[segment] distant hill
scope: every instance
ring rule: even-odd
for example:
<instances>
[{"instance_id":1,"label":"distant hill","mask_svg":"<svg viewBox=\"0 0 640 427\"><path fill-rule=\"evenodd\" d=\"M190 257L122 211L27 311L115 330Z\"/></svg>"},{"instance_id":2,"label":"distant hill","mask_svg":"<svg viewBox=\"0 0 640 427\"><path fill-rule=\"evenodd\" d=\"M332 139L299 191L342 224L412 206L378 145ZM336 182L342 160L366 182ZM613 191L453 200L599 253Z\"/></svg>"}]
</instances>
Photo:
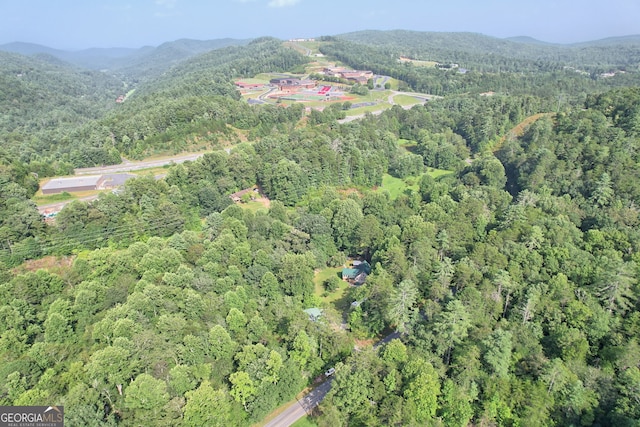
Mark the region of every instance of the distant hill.
<instances>
[{"instance_id":1,"label":"distant hill","mask_svg":"<svg viewBox=\"0 0 640 427\"><path fill-rule=\"evenodd\" d=\"M201 40L182 39L170 42L164 43L157 47L153 48L149 48L123 58L111 69L139 79L148 79L161 74L173 66L188 59L207 52L218 49L231 46L246 46L251 40L243 40L226 38L221 39L201 41Z\"/></svg>"},{"instance_id":2,"label":"distant hill","mask_svg":"<svg viewBox=\"0 0 640 427\"><path fill-rule=\"evenodd\" d=\"M504 39L504 40L516 42L521 43L531 44L538 45L545 45L550 46L554 45L558 46L558 44L551 43L543 41L527 36L518 36L514 37L509 37Z\"/></svg>"},{"instance_id":3,"label":"distant hill","mask_svg":"<svg viewBox=\"0 0 640 427\"><path fill-rule=\"evenodd\" d=\"M602 46L627 45L633 45L637 46L640 45L640 35L627 35L629 36L611 37L592 41L575 43L570 46L577 47Z\"/></svg>"},{"instance_id":4,"label":"distant hill","mask_svg":"<svg viewBox=\"0 0 640 427\"><path fill-rule=\"evenodd\" d=\"M158 75L177 63L202 53L228 46L240 46L248 44L251 40L243 40L227 38L211 40L198 40L182 39L165 43L156 47L148 46L136 49L128 48L94 48L77 51L60 50L37 44L17 42L0 45L0 51L11 52L29 56L44 54L49 55L79 67L95 70L107 70L125 74L136 79Z\"/></svg>"},{"instance_id":5,"label":"distant hill","mask_svg":"<svg viewBox=\"0 0 640 427\"><path fill-rule=\"evenodd\" d=\"M21 42L14 42L11 43L0 45L0 50L7 52L11 52L29 56L34 55L40 53L46 53L55 56L63 55L67 52L60 50L37 44Z\"/></svg>"},{"instance_id":6,"label":"distant hill","mask_svg":"<svg viewBox=\"0 0 640 427\"><path fill-rule=\"evenodd\" d=\"M541 42L527 37L501 39L476 33L458 32L423 32L400 30L390 31L362 31L342 34L334 37L343 40L376 48L415 59L437 61L443 63L456 63L464 67L488 71L534 71L541 68L548 69L559 69L565 66L571 66L593 72L600 72L611 69L623 69L637 67L640 63L639 36L620 37L571 45L560 45ZM495 68L486 64L505 64Z\"/></svg>"},{"instance_id":7,"label":"distant hill","mask_svg":"<svg viewBox=\"0 0 640 427\"><path fill-rule=\"evenodd\" d=\"M112 76L98 71L81 70L47 53L42 53L26 56L15 53L0 51L0 112L0 138L3 142L3 147L18 158L25 159L44 157L54 148L58 141L68 137L70 130L88 121L102 116L105 112L114 107L117 96L126 92L125 84Z\"/></svg>"}]
</instances>

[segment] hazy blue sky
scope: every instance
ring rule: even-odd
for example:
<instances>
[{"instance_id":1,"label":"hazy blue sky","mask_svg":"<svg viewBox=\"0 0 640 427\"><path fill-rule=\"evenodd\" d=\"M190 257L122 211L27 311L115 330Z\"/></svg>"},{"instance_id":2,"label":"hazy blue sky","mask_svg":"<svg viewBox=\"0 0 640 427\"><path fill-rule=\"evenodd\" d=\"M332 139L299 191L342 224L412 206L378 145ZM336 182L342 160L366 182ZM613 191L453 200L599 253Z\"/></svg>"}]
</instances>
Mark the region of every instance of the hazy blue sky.
<instances>
[{"instance_id":1,"label":"hazy blue sky","mask_svg":"<svg viewBox=\"0 0 640 427\"><path fill-rule=\"evenodd\" d=\"M368 29L406 29L424 31L470 31L498 37L526 35L549 42L567 43L593 40L613 36L640 34L640 0L0 0L0 43L19 41L38 43L58 48L117 47L139 47L145 45L156 45L181 38L205 39L230 38L251 38L267 35L285 39L296 37L310 37Z\"/></svg>"}]
</instances>

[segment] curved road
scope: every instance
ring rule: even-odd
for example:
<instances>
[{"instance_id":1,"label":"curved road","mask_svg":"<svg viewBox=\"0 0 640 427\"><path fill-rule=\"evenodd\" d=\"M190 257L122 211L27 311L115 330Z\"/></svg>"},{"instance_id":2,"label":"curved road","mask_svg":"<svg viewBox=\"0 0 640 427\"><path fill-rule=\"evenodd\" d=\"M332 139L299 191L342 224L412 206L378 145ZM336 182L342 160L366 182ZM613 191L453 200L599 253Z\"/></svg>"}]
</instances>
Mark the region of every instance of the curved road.
<instances>
[{"instance_id":1,"label":"curved road","mask_svg":"<svg viewBox=\"0 0 640 427\"><path fill-rule=\"evenodd\" d=\"M427 94L410 92L392 91L388 97L387 101L391 106L396 105L394 98L397 95L405 95L410 96L416 99L416 104L406 105L402 106L403 109L408 110L414 106L428 101L439 97ZM365 117L365 113L352 116L348 116L343 119L336 120L342 124L347 123ZM371 111L370 114L375 115L379 115L386 110L384 108L379 110Z\"/></svg>"},{"instance_id":2,"label":"curved road","mask_svg":"<svg viewBox=\"0 0 640 427\"><path fill-rule=\"evenodd\" d=\"M263 427L288 427L304 416L310 414L313 410L324 398L331 388L332 378L328 379L296 402L291 405L265 425Z\"/></svg>"},{"instance_id":3,"label":"curved road","mask_svg":"<svg viewBox=\"0 0 640 427\"><path fill-rule=\"evenodd\" d=\"M313 409L322 401L331 388L332 379L334 378L330 377L296 402L292 404L270 421L263 426L266 427L288 427L304 416L312 413ZM376 349L394 339L399 338L401 334L398 332L393 332L382 339L372 346Z\"/></svg>"}]
</instances>

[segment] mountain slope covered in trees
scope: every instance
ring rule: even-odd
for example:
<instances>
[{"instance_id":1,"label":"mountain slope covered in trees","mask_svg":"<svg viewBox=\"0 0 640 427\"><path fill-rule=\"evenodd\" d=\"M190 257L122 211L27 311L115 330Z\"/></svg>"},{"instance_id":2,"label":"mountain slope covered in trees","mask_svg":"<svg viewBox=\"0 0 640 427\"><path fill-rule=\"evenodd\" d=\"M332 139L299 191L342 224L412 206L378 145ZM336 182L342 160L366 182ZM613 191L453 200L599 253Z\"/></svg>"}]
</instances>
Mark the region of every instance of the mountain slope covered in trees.
<instances>
[{"instance_id":1,"label":"mountain slope covered in trees","mask_svg":"<svg viewBox=\"0 0 640 427\"><path fill-rule=\"evenodd\" d=\"M63 404L68 425L243 426L258 422L332 367L336 368L331 390L310 422L322 427L354 425L537 426L564 425L636 426L640 418L640 254L640 158L640 94L632 71L615 82L583 76L588 83L563 86L565 98L549 90L555 77L545 71L520 86L522 90L480 94L442 84L443 97L409 109L399 106L343 124L334 120L342 102L306 115L300 104L248 106L233 88L232 79L269 71L299 71L308 60L269 38L197 56L138 88L124 104L83 123L60 148L61 157L81 161L90 147L110 153L143 155L156 149L181 149L193 136L230 137L230 132L243 132L247 139L225 148L217 147L195 161L169 167L164 178L142 177L128 181L120 192L102 194L95 202L71 202L49 223L44 223L30 198L38 187L33 172L49 166L0 151L0 405ZM352 65L368 54L372 65L394 70L381 49L331 39L319 48ZM373 268L364 285L349 285L337 276L353 260L367 260ZM232 202L229 194L255 186L269 202ZM515 85L513 73L480 73L478 87L489 84ZM367 344L395 330L400 337L375 350ZM434 70L433 79L459 81L453 71ZM520 134L509 130L534 115L537 119ZM322 308L320 320L310 319L306 308ZM403 82L417 90L419 80Z\"/></svg>"},{"instance_id":2,"label":"mountain slope covered in trees","mask_svg":"<svg viewBox=\"0 0 640 427\"><path fill-rule=\"evenodd\" d=\"M436 61L446 64L457 63L464 67L492 71L523 71L556 69L566 66L579 67L583 70L596 73L606 71L611 68L637 70L640 63L638 51L640 44L640 37L615 38L569 45L534 43L525 43L512 39L501 39L474 33L423 32L397 30L395 31L363 31L338 35L337 38L360 44L377 47L416 59Z\"/></svg>"},{"instance_id":3,"label":"mountain slope covered in trees","mask_svg":"<svg viewBox=\"0 0 640 427\"><path fill-rule=\"evenodd\" d=\"M182 39L164 43L156 47L147 46L136 49L130 48L94 48L75 51L61 50L35 44L18 42L0 45L0 51L12 52L28 56L35 56L39 54L46 54L79 67L94 70L104 70L124 76L130 80L145 80L158 75L172 66L194 56L213 50L229 46L239 46L246 45L251 40L226 39L202 40Z\"/></svg>"}]
</instances>

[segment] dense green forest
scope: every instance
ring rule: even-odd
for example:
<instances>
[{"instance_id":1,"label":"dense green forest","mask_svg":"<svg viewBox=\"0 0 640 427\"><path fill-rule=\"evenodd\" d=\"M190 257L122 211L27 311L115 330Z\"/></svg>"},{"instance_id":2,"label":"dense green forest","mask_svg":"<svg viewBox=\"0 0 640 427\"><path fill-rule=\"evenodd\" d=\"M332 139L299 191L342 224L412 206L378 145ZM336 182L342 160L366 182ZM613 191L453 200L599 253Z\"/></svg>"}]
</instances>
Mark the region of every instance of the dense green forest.
<instances>
[{"instance_id":1,"label":"dense green forest","mask_svg":"<svg viewBox=\"0 0 640 427\"><path fill-rule=\"evenodd\" d=\"M324 37L320 50L356 69L369 69L379 74L392 76L402 81L412 90L438 95L492 92L511 94L531 94L550 99L554 98L582 102L585 94L600 91L604 88L612 88L640 84L637 71L640 65L640 41L633 39L625 43L597 44L582 46L562 46L542 45L503 40L469 33L423 33L403 31L378 32L372 31L345 34L337 37ZM401 56L417 60L432 61L439 63L441 67L424 67L398 61ZM615 72L613 77L602 77L603 73Z\"/></svg>"},{"instance_id":2,"label":"dense green forest","mask_svg":"<svg viewBox=\"0 0 640 427\"><path fill-rule=\"evenodd\" d=\"M63 405L69 426L245 426L258 422L335 366L331 389L310 420L318 426L579 426L637 426L640 422L640 217L640 91L635 70L606 80L557 69L523 72L415 70L416 80L404 79L405 87L426 92L431 81L443 97L406 109L399 106L340 125L335 119L341 103L306 115L302 105L248 105L233 88L233 79L270 71L301 71L309 59L267 37L240 47L224 47L182 62L164 74L139 85L124 105L104 106L123 82L105 75L98 92L70 127L40 121L55 113L53 105L32 105L42 91L57 87L45 74L59 80L59 96L83 95L97 74L7 53L17 71L11 81L15 93L1 102L24 106L34 124L16 121L19 114L3 116L0 155L0 405ZM121 155L136 157L191 148L197 139L211 150L197 160L169 167L165 178L139 177L89 203L75 201L65 206L53 223L45 223L31 198L38 188L37 176L51 176L74 166L118 162ZM321 43L322 51L352 66L402 78L402 67L385 53L389 46L367 47L334 37ZM364 285L350 287L336 276L351 259L367 260L373 268ZM269 204L233 203L229 194L258 184ZM396 330L400 337L374 349L371 344ZM393 196L385 181L390 176L404 184ZM321 320L313 321L303 309L322 308ZM509 132L532 115L535 119L519 133ZM72 85L77 72L86 77Z\"/></svg>"}]
</instances>

